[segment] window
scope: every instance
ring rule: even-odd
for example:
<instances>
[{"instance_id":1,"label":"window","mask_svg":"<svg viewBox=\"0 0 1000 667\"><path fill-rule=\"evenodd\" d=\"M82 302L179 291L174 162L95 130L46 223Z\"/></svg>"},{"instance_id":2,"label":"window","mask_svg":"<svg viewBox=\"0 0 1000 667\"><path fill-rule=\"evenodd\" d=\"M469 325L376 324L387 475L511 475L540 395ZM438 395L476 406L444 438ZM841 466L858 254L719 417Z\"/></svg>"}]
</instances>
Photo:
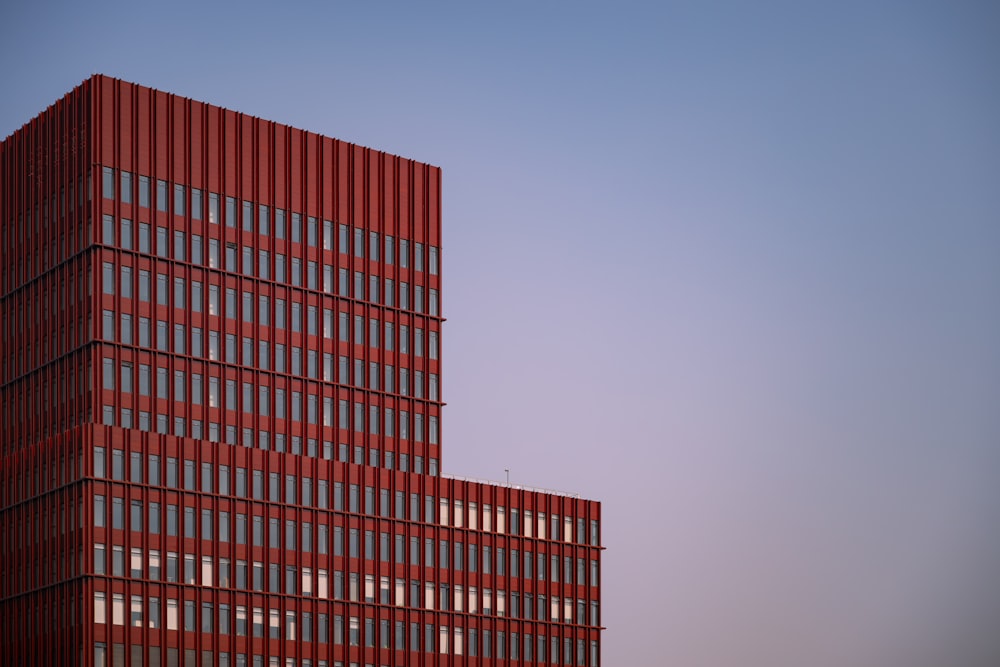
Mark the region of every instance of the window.
<instances>
[{"instance_id":1,"label":"window","mask_svg":"<svg viewBox=\"0 0 1000 667\"><path fill-rule=\"evenodd\" d=\"M244 275L253 276L254 274L254 260L253 249L245 246L242 249L242 271Z\"/></svg>"},{"instance_id":2,"label":"window","mask_svg":"<svg viewBox=\"0 0 1000 667\"><path fill-rule=\"evenodd\" d=\"M226 217L225 223L227 227L236 228L237 224L237 207L235 198L231 197L226 197L225 205Z\"/></svg>"},{"instance_id":3,"label":"window","mask_svg":"<svg viewBox=\"0 0 1000 667\"><path fill-rule=\"evenodd\" d=\"M168 189L168 183L164 180L160 180L158 179L156 184L157 188L156 190L157 198L157 210L164 212L168 211L169 200Z\"/></svg>"},{"instance_id":4,"label":"window","mask_svg":"<svg viewBox=\"0 0 1000 667\"><path fill-rule=\"evenodd\" d=\"M435 247L429 247L429 272L433 275L438 275L439 271L439 250Z\"/></svg>"},{"instance_id":5,"label":"window","mask_svg":"<svg viewBox=\"0 0 1000 667\"><path fill-rule=\"evenodd\" d=\"M338 268L338 295L346 297L350 295L349 273L346 268Z\"/></svg>"},{"instance_id":6,"label":"window","mask_svg":"<svg viewBox=\"0 0 1000 667\"><path fill-rule=\"evenodd\" d=\"M121 221L121 247L124 249L131 249L133 237L132 234L132 221L124 218Z\"/></svg>"},{"instance_id":7,"label":"window","mask_svg":"<svg viewBox=\"0 0 1000 667\"><path fill-rule=\"evenodd\" d=\"M133 340L132 315L125 313L121 313L121 342L125 344L132 344Z\"/></svg>"},{"instance_id":8,"label":"window","mask_svg":"<svg viewBox=\"0 0 1000 667\"><path fill-rule=\"evenodd\" d=\"M409 268L409 241L401 239L399 242L399 265L403 268Z\"/></svg>"},{"instance_id":9,"label":"window","mask_svg":"<svg viewBox=\"0 0 1000 667\"><path fill-rule=\"evenodd\" d=\"M164 258L168 257L169 252L168 239L168 232L166 228L162 227L157 227L157 255Z\"/></svg>"},{"instance_id":10,"label":"window","mask_svg":"<svg viewBox=\"0 0 1000 667\"><path fill-rule=\"evenodd\" d=\"M115 272L113 263L104 261L103 266L102 280L103 286L103 292L112 296L115 292Z\"/></svg>"},{"instance_id":11,"label":"window","mask_svg":"<svg viewBox=\"0 0 1000 667\"><path fill-rule=\"evenodd\" d=\"M253 294L249 292L242 292L242 317L244 322L251 323L253 322L254 304Z\"/></svg>"},{"instance_id":12,"label":"window","mask_svg":"<svg viewBox=\"0 0 1000 667\"><path fill-rule=\"evenodd\" d=\"M202 312L203 303L203 285L201 281L192 281L192 293L191 304L193 312ZM182 285L183 281L181 281Z\"/></svg>"},{"instance_id":13,"label":"window","mask_svg":"<svg viewBox=\"0 0 1000 667\"><path fill-rule=\"evenodd\" d=\"M183 261L186 260L186 240L184 232L180 231L175 231L175 238L174 259Z\"/></svg>"},{"instance_id":14,"label":"window","mask_svg":"<svg viewBox=\"0 0 1000 667\"><path fill-rule=\"evenodd\" d=\"M149 454L149 483L155 486L159 486L160 482L160 457L155 454Z\"/></svg>"},{"instance_id":15,"label":"window","mask_svg":"<svg viewBox=\"0 0 1000 667\"><path fill-rule=\"evenodd\" d=\"M197 234L192 234L191 255L191 261L196 264L201 264L203 260L202 258L203 250L203 237Z\"/></svg>"},{"instance_id":16,"label":"window","mask_svg":"<svg viewBox=\"0 0 1000 667\"><path fill-rule=\"evenodd\" d=\"M253 208L252 202L246 201L242 201L242 227L243 231L254 231Z\"/></svg>"},{"instance_id":17,"label":"window","mask_svg":"<svg viewBox=\"0 0 1000 667\"><path fill-rule=\"evenodd\" d=\"M200 189L192 188L191 191L191 215L193 220L202 220L203 204L203 194Z\"/></svg>"},{"instance_id":18,"label":"window","mask_svg":"<svg viewBox=\"0 0 1000 667\"><path fill-rule=\"evenodd\" d=\"M364 299L365 286L364 275L362 272L354 271L354 298L360 300Z\"/></svg>"},{"instance_id":19,"label":"window","mask_svg":"<svg viewBox=\"0 0 1000 667\"><path fill-rule=\"evenodd\" d=\"M184 280L181 278L175 278L174 281L175 288L174 295L174 307L181 308L186 308L186 303L185 295L186 293L186 286Z\"/></svg>"},{"instance_id":20,"label":"window","mask_svg":"<svg viewBox=\"0 0 1000 667\"><path fill-rule=\"evenodd\" d=\"M95 574L106 574L106 552L103 544L95 544L94 553L94 562Z\"/></svg>"},{"instance_id":21,"label":"window","mask_svg":"<svg viewBox=\"0 0 1000 667\"><path fill-rule=\"evenodd\" d=\"M139 176L138 182L139 184L139 206L147 208L150 206L150 196L151 192L150 187L150 179L146 176Z\"/></svg>"},{"instance_id":22,"label":"window","mask_svg":"<svg viewBox=\"0 0 1000 667\"><path fill-rule=\"evenodd\" d=\"M113 359L103 359L103 385L104 389L111 390L115 389L115 365Z\"/></svg>"},{"instance_id":23,"label":"window","mask_svg":"<svg viewBox=\"0 0 1000 667\"><path fill-rule=\"evenodd\" d=\"M365 330L364 323L364 318L361 316L354 316L354 344L364 344L364 334Z\"/></svg>"},{"instance_id":24,"label":"window","mask_svg":"<svg viewBox=\"0 0 1000 667\"><path fill-rule=\"evenodd\" d=\"M124 393L131 393L133 390L133 366L131 363L123 362L121 368L121 391Z\"/></svg>"},{"instance_id":25,"label":"window","mask_svg":"<svg viewBox=\"0 0 1000 667\"><path fill-rule=\"evenodd\" d=\"M269 253L265 250L258 250L258 274L261 278L268 279L270 275Z\"/></svg>"},{"instance_id":26,"label":"window","mask_svg":"<svg viewBox=\"0 0 1000 667\"><path fill-rule=\"evenodd\" d=\"M185 215L185 207L186 201L185 190L185 186L179 184L175 184L174 189L174 215Z\"/></svg>"},{"instance_id":27,"label":"window","mask_svg":"<svg viewBox=\"0 0 1000 667\"><path fill-rule=\"evenodd\" d=\"M112 528L118 530L124 530L124 499L120 498L112 498Z\"/></svg>"},{"instance_id":28,"label":"window","mask_svg":"<svg viewBox=\"0 0 1000 667\"><path fill-rule=\"evenodd\" d=\"M439 295L438 290L431 288L429 291L429 314L435 316L439 315Z\"/></svg>"},{"instance_id":29,"label":"window","mask_svg":"<svg viewBox=\"0 0 1000 667\"><path fill-rule=\"evenodd\" d=\"M270 233L269 231L270 225L269 223L270 219L270 211L268 207L262 204L258 209L258 229L259 233L266 235Z\"/></svg>"},{"instance_id":30,"label":"window","mask_svg":"<svg viewBox=\"0 0 1000 667\"><path fill-rule=\"evenodd\" d=\"M386 264L391 265L394 263L394 238L390 236L386 236L384 240L384 260Z\"/></svg>"},{"instance_id":31,"label":"window","mask_svg":"<svg viewBox=\"0 0 1000 667\"><path fill-rule=\"evenodd\" d=\"M307 244L311 246L317 246L317 218L310 216L307 219Z\"/></svg>"},{"instance_id":32,"label":"window","mask_svg":"<svg viewBox=\"0 0 1000 667\"><path fill-rule=\"evenodd\" d=\"M196 490L195 481L195 461L184 460L184 490Z\"/></svg>"},{"instance_id":33,"label":"window","mask_svg":"<svg viewBox=\"0 0 1000 667\"><path fill-rule=\"evenodd\" d=\"M94 512L93 519L95 527L106 527L106 503L105 496L101 495L94 495Z\"/></svg>"},{"instance_id":34,"label":"window","mask_svg":"<svg viewBox=\"0 0 1000 667\"><path fill-rule=\"evenodd\" d=\"M103 198L111 199L115 199L115 179L114 170L109 167L103 167L102 192Z\"/></svg>"},{"instance_id":35,"label":"window","mask_svg":"<svg viewBox=\"0 0 1000 667\"><path fill-rule=\"evenodd\" d=\"M156 502L151 502L148 509L149 519L149 532L152 534L160 534L160 504Z\"/></svg>"}]
</instances>

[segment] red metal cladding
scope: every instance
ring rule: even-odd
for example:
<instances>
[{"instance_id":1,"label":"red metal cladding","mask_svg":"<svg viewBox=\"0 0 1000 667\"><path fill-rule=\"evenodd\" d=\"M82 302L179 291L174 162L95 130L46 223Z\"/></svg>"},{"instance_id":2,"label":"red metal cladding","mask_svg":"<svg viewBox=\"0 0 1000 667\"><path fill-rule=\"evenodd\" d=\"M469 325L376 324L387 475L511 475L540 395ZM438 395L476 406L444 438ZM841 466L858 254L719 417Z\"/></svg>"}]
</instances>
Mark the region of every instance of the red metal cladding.
<instances>
[{"instance_id":1,"label":"red metal cladding","mask_svg":"<svg viewBox=\"0 0 1000 667\"><path fill-rule=\"evenodd\" d=\"M600 650L600 503L573 496L441 474L441 174L438 168L96 74L0 144L0 313L0 664L315 666L371 665L598 665Z\"/></svg>"}]
</instances>

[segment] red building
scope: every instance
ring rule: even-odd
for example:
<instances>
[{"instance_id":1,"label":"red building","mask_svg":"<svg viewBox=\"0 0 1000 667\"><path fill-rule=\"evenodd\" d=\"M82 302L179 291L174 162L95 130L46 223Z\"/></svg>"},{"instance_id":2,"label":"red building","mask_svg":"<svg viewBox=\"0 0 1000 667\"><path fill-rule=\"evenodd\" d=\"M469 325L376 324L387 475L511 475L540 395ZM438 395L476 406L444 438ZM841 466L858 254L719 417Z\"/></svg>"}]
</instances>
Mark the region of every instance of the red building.
<instances>
[{"instance_id":1,"label":"red building","mask_svg":"<svg viewBox=\"0 0 1000 667\"><path fill-rule=\"evenodd\" d=\"M0 327L0 665L70 665L310 667L406 665L597 665L600 651L600 504L574 496L442 475L441 173L439 168L99 75L88 79L0 145Z\"/></svg>"}]
</instances>

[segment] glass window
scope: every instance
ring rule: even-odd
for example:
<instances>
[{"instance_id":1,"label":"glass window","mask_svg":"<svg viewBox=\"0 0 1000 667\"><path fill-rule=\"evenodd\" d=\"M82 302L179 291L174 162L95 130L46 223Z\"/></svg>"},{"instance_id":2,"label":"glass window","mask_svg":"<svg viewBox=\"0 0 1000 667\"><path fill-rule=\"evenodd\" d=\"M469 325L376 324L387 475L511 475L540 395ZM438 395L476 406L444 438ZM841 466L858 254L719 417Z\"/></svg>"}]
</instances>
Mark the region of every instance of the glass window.
<instances>
[{"instance_id":1,"label":"glass window","mask_svg":"<svg viewBox=\"0 0 1000 667\"><path fill-rule=\"evenodd\" d=\"M133 389L133 367L132 363L123 362L121 368L121 389L122 393L132 393Z\"/></svg>"},{"instance_id":2,"label":"glass window","mask_svg":"<svg viewBox=\"0 0 1000 667\"><path fill-rule=\"evenodd\" d=\"M433 275L439 275L439 250L435 247L429 247L429 272Z\"/></svg>"},{"instance_id":3,"label":"glass window","mask_svg":"<svg viewBox=\"0 0 1000 667\"><path fill-rule=\"evenodd\" d=\"M185 186L179 184L175 184L174 189L174 215L185 215L186 209L186 199Z\"/></svg>"},{"instance_id":4,"label":"glass window","mask_svg":"<svg viewBox=\"0 0 1000 667\"><path fill-rule=\"evenodd\" d=\"M105 214L102 219L102 240L103 244L111 246L115 245L115 240L114 217L111 215Z\"/></svg>"},{"instance_id":5,"label":"glass window","mask_svg":"<svg viewBox=\"0 0 1000 667\"><path fill-rule=\"evenodd\" d=\"M93 517L95 527L106 527L106 503L104 495L94 495L94 512Z\"/></svg>"},{"instance_id":6,"label":"glass window","mask_svg":"<svg viewBox=\"0 0 1000 667\"><path fill-rule=\"evenodd\" d=\"M109 199L115 199L115 177L113 168L107 167L103 167L102 193L103 197Z\"/></svg>"},{"instance_id":7,"label":"glass window","mask_svg":"<svg viewBox=\"0 0 1000 667\"><path fill-rule=\"evenodd\" d=\"M124 530L124 499L120 498L112 498L112 529Z\"/></svg>"},{"instance_id":8,"label":"glass window","mask_svg":"<svg viewBox=\"0 0 1000 667\"><path fill-rule=\"evenodd\" d=\"M430 359L437 360L439 357L439 334L435 331L430 331L428 334L428 352Z\"/></svg>"},{"instance_id":9,"label":"glass window","mask_svg":"<svg viewBox=\"0 0 1000 667\"><path fill-rule=\"evenodd\" d=\"M168 211L169 196L168 183L164 180L157 179L157 210L164 212Z\"/></svg>"},{"instance_id":10,"label":"glass window","mask_svg":"<svg viewBox=\"0 0 1000 667\"><path fill-rule=\"evenodd\" d=\"M435 316L439 315L439 295L438 290L431 288L429 291L429 301L428 308L429 314Z\"/></svg>"},{"instance_id":11,"label":"glass window","mask_svg":"<svg viewBox=\"0 0 1000 667\"><path fill-rule=\"evenodd\" d=\"M168 257L169 250L168 241L168 230L164 227L157 227L157 255L164 258Z\"/></svg>"},{"instance_id":12,"label":"glass window","mask_svg":"<svg viewBox=\"0 0 1000 667\"><path fill-rule=\"evenodd\" d=\"M262 234L269 234L269 209L266 205L260 204L258 211L258 231Z\"/></svg>"},{"instance_id":13,"label":"glass window","mask_svg":"<svg viewBox=\"0 0 1000 667\"><path fill-rule=\"evenodd\" d=\"M359 258L363 258L365 254L364 231L361 229L354 228L353 233L354 255Z\"/></svg>"},{"instance_id":14,"label":"glass window","mask_svg":"<svg viewBox=\"0 0 1000 667\"><path fill-rule=\"evenodd\" d=\"M133 233L132 221L123 217L121 220L121 247L124 249L132 249Z\"/></svg>"},{"instance_id":15,"label":"glass window","mask_svg":"<svg viewBox=\"0 0 1000 667\"><path fill-rule=\"evenodd\" d=\"M186 258L186 239L183 231L175 231L175 238L174 259L184 261Z\"/></svg>"},{"instance_id":16,"label":"glass window","mask_svg":"<svg viewBox=\"0 0 1000 667\"><path fill-rule=\"evenodd\" d=\"M317 218L310 216L307 219L307 244L315 247L317 244Z\"/></svg>"},{"instance_id":17,"label":"glass window","mask_svg":"<svg viewBox=\"0 0 1000 667\"><path fill-rule=\"evenodd\" d=\"M150 179L146 176L139 176L139 206L148 208L150 205Z\"/></svg>"},{"instance_id":18,"label":"glass window","mask_svg":"<svg viewBox=\"0 0 1000 667\"><path fill-rule=\"evenodd\" d=\"M111 341L115 341L115 325L114 312L110 310L104 310L102 320L102 337L106 340Z\"/></svg>"},{"instance_id":19,"label":"glass window","mask_svg":"<svg viewBox=\"0 0 1000 667\"><path fill-rule=\"evenodd\" d=\"M203 194L200 189L192 188L191 191L191 211L192 219L197 220L202 220L203 202Z\"/></svg>"},{"instance_id":20,"label":"glass window","mask_svg":"<svg viewBox=\"0 0 1000 667\"><path fill-rule=\"evenodd\" d=\"M106 294L113 295L115 292L115 272L113 263L109 262L103 262L103 271L102 275L103 291Z\"/></svg>"},{"instance_id":21,"label":"glass window","mask_svg":"<svg viewBox=\"0 0 1000 667\"><path fill-rule=\"evenodd\" d=\"M278 208L275 212L274 234L276 239L285 239L285 234L286 212Z\"/></svg>"},{"instance_id":22,"label":"glass window","mask_svg":"<svg viewBox=\"0 0 1000 667\"><path fill-rule=\"evenodd\" d=\"M365 297L365 288L364 273L355 271L354 274L354 298L362 301Z\"/></svg>"},{"instance_id":23,"label":"glass window","mask_svg":"<svg viewBox=\"0 0 1000 667\"><path fill-rule=\"evenodd\" d=\"M121 269L121 296L125 298L132 298L132 267L123 266Z\"/></svg>"},{"instance_id":24,"label":"glass window","mask_svg":"<svg viewBox=\"0 0 1000 667\"><path fill-rule=\"evenodd\" d=\"M184 280L181 278L174 278L175 287L174 302L174 307L179 308L186 308L186 303L185 294L186 292Z\"/></svg>"},{"instance_id":25,"label":"glass window","mask_svg":"<svg viewBox=\"0 0 1000 667\"><path fill-rule=\"evenodd\" d=\"M235 228L237 225L237 207L235 198L231 197L226 197L225 203L226 207L226 218L225 223L227 227Z\"/></svg>"},{"instance_id":26,"label":"glass window","mask_svg":"<svg viewBox=\"0 0 1000 667\"><path fill-rule=\"evenodd\" d=\"M103 385L104 389L113 390L115 387L115 369L114 360L105 358L103 361Z\"/></svg>"}]
</instances>

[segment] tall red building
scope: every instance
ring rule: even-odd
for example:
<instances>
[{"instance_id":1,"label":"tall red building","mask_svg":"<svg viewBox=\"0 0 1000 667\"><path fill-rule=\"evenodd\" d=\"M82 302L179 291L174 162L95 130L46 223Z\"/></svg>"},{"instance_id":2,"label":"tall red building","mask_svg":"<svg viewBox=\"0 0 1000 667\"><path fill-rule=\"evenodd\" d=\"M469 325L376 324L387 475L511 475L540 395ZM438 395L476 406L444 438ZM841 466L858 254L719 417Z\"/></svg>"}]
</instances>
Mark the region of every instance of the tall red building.
<instances>
[{"instance_id":1,"label":"tall red building","mask_svg":"<svg viewBox=\"0 0 1000 667\"><path fill-rule=\"evenodd\" d=\"M96 74L1 143L0 150L0 328L0 665L70 665L310 667L408 665L597 665L600 651L600 504L574 496L442 475L441 171L435 167Z\"/></svg>"}]
</instances>

